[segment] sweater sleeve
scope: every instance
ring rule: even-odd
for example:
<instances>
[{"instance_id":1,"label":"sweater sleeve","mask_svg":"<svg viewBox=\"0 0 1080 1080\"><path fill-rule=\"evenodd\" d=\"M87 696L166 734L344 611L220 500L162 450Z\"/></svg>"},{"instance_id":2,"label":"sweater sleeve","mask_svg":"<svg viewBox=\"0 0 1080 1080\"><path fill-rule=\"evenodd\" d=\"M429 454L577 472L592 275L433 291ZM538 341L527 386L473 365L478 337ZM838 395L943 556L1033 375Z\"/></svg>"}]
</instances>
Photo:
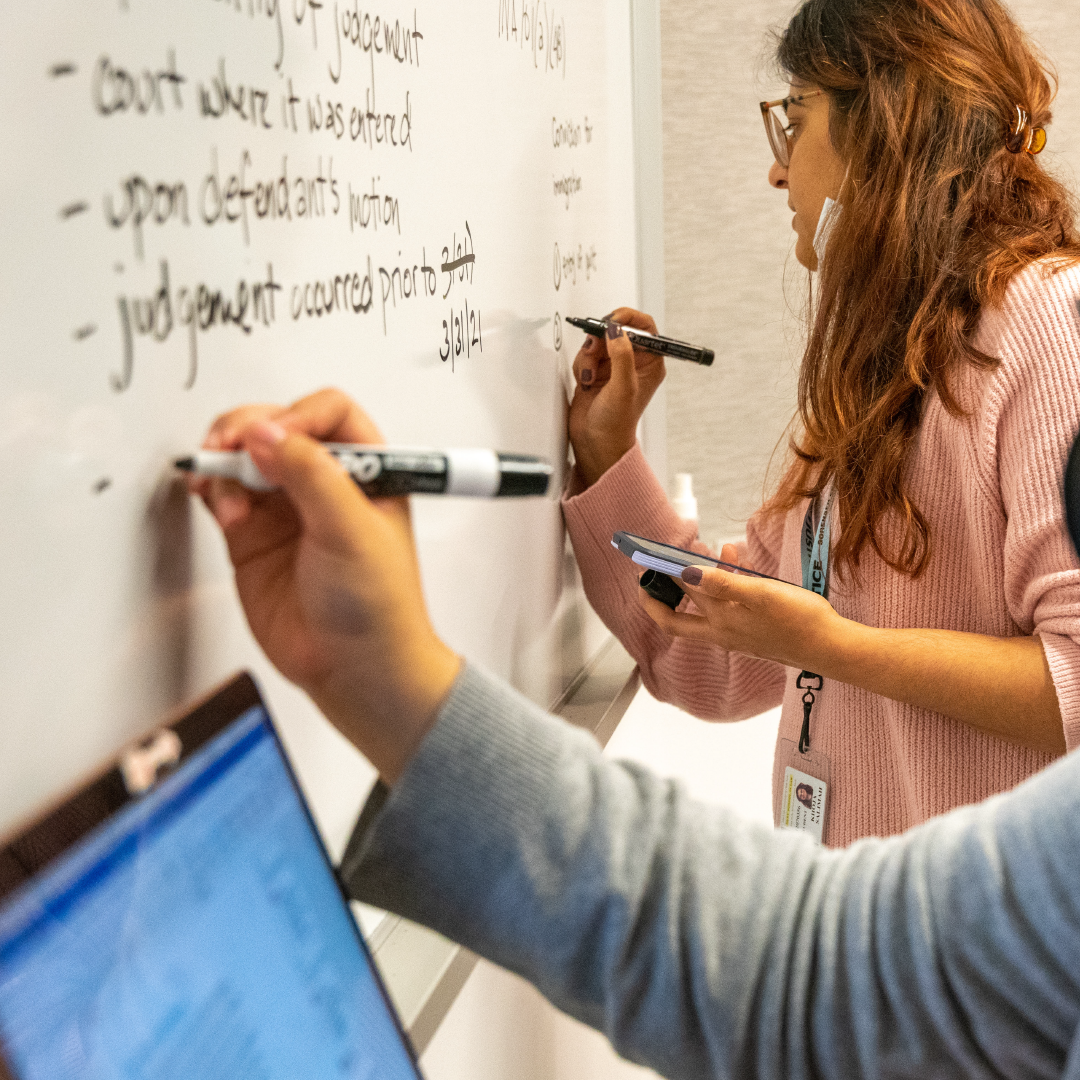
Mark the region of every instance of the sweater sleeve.
<instances>
[{"instance_id":1,"label":"sweater sleeve","mask_svg":"<svg viewBox=\"0 0 1080 1080\"><path fill-rule=\"evenodd\" d=\"M1066 270L1048 277L1042 265L1027 269L1011 286L999 319L1001 342L998 352L1001 363L993 377L982 432L987 483L993 488L1000 484L1000 496L1007 521L1005 548L1005 592L1012 619L1023 632L1041 637L1059 702L1068 750L1080 745L1080 564L1067 532L1062 486L1069 452L1080 428L1080 326L1077 304L1080 293L1080 269Z\"/></svg>"},{"instance_id":2,"label":"sweater sleeve","mask_svg":"<svg viewBox=\"0 0 1080 1080\"><path fill-rule=\"evenodd\" d=\"M578 494L570 493L563 501L563 513L580 569L587 598L602 620L638 663L646 689L657 699L675 704L704 719L737 720L760 714L782 701L786 671L781 665L724 651L710 644L664 635L638 604L639 568L610 546L613 533L620 530L707 554L715 554L696 540L696 526L677 517L637 444L595 484ZM757 569L775 576L783 522L760 523L755 517L749 524L747 547L739 552Z\"/></svg>"},{"instance_id":3,"label":"sweater sleeve","mask_svg":"<svg viewBox=\"0 0 1080 1080\"><path fill-rule=\"evenodd\" d=\"M394 789L376 788L346 853L341 872L351 895L423 923L535 983L558 1007L604 1032L621 1054L674 1078L1006 1077L1056 1077L1080 1063L1074 1043L1080 1011L1080 864L1075 857L1080 819L1080 756L1072 754L1012 793L938 819L895 839L864 841L842 852L816 848L803 834L775 832L692 802L678 785L603 756L591 738L544 714L508 687L467 666L427 738Z\"/></svg>"}]
</instances>

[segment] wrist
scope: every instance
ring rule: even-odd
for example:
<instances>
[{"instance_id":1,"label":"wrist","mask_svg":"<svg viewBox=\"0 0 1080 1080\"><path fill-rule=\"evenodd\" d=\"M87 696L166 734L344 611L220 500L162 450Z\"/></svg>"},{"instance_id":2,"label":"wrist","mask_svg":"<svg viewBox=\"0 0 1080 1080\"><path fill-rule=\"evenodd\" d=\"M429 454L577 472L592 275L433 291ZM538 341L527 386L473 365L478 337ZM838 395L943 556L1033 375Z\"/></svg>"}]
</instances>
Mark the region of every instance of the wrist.
<instances>
[{"instance_id":1,"label":"wrist","mask_svg":"<svg viewBox=\"0 0 1080 1080\"><path fill-rule=\"evenodd\" d=\"M822 632L817 636L815 647L812 651L812 658L816 664L812 669L823 677L846 683L854 682L854 674L858 669L874 629L856 621L842 617L830 608L830 615Z\"/></svg>"},{"instance_id":2,"label":"wrist","mask_svg":"<svg viewBox=\"0 0 1080 1080\"><path fill-rule=\"evenodd\" d=\"M611 467L618 463L635 444L636 436L631 436L628 441L625 439L608 442L600 447L584 447L580 450L575 444L575 462L580 476L585 486L589 487L596 483Z\"/></svg>"},{"instance_id":3,"label":"wrist","mask_svg":"<svg viewBox=\"0 0 1080 1080\"><path fill-rule=\"evenodd\" d=\"M327 719L376 767L383 781L392 786L404 772L429 731L434 726L460 672L462 659L439 639L411 651L411 655L375 676L370 662L346 672L308 692Z\"/></svg>"}]
</instances>

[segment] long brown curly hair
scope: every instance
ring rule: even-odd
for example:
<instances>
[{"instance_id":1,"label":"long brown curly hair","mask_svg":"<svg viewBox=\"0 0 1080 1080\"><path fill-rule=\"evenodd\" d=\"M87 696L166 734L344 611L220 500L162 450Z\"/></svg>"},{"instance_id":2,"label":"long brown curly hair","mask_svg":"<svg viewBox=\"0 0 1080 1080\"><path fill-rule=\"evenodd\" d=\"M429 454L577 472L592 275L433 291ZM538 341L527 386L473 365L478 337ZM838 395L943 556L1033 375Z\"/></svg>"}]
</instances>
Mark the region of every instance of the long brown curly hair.
<instances>
[{"instance_id":1,"label":"long brown curly hair","mask_svg":"<svg viewBox=\"0 0 1080 1080\"><path fill-rule=\"evenodd\" d=\"M827 257L822 261L799 383L799 430L791 442L793 459L768 506L788 510L834 477L841 527L833 558L842 571L856 571L866 544L896 571L916 577L928 566L931 539L928 521L906 493L905 462L915 441L927 395L934 391L954 416L963 413L949 386L949 376L965 363L992 366L996 361L971 345L982 307L1001 304L1010 280L1033 261L1057 254L1065 265L1080 256L1071 196L1030 153L1009 153L1005 142L1020 105L1035 128L1049 125L1056 82L1044 61L999 0L806 0L780 38L776 56L789 78L821 88L830 96L830 141L850 169L839 199L844 209L829 236Z\"/></svg>"}]
</instances>

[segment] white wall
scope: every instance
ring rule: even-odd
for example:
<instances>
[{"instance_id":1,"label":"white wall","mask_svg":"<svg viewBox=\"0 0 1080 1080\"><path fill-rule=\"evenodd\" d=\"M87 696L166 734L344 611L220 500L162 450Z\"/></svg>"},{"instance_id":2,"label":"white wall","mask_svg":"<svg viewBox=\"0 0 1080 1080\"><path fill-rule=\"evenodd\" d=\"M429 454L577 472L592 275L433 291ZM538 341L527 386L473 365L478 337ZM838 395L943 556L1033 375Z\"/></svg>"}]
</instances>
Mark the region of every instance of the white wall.
<instances>
[{"instance_id":1,"label":"white wall","mask_svg":"<svg viewBox=\"0 0 1080 1080\"><path fill-rule=\"evenodd\" d=\"M520 979L481 960L420 1062L426 1080L648 1080L657 1074L619 1059L601 1035L555 1010L535 989Z\"/></svg>"},{"instance_id":2,"label":"white wall","mask_svg":"<svg viewBox=\"0 0 1080 1080\"><path fill-rule=\"evenodd\" d=\"M735 723L708 723L667 704L657 701L642 687L606 748L607 756L638 762L665 776L679 779L691 797L701 801L733 808L747 818L767 824L772 824L771 781L772 765L779 718L779 707L751 720Z\"/></svg>"},{"instance_id":3,"label":"white wall","mask_svg":"<svg viewBox=\"0 0 1080 1080\"><path fill-rule=\"evenodd\" d=\"M767 171L772 160L758 106L760 100L780 97L785 90L767 58L766 30L783 25L795 6L791 0L667 0L662 5L666 286L666 334L714 348L717 358L710 369L669 361L667 387L669 473L693 473L704 542L744 532L746 518L761 502L766 464L793 411L797 359L800 352L804 276L792 254L794 236L784 195L767 186Z\"/></svg>"}]
</instances>

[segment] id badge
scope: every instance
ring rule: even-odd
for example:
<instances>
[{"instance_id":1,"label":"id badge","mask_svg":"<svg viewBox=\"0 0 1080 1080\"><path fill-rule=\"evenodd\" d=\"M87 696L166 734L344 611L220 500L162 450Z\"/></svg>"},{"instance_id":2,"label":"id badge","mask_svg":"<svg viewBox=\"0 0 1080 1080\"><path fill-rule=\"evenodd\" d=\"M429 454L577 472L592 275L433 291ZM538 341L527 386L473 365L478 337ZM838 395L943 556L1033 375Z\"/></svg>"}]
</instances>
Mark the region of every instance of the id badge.
<instances>
[{"instance_id":1,"label":"id badge","mask_svg":"<svg viewBox=\"0 0 1080 1080\"><path fill-rule=\"evenodd\" d=\"M812 749L805 753L800 753L797 742L782 738L780 745L783 771L775 817L778 828L808 832L820 844L824 844L827 834L831 772L829 759L826 755Z\"/></svg>"}]
</instances>

